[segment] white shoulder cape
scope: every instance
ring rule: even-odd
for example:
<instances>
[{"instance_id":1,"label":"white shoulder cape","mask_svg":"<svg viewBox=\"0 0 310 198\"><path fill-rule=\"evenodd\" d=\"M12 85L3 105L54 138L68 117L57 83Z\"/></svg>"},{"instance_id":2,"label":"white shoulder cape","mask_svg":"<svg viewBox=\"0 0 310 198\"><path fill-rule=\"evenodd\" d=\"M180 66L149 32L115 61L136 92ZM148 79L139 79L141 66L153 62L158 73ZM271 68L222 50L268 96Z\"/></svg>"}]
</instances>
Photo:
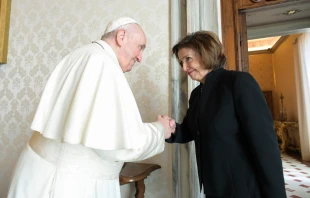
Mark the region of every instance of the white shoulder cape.
<instances>
[{"instance_id":1,"label":"white shoulder cape","mask_svg":"<svg viewBox=\"0 0 310 198\"><path fill-rule=\"evenodd\" d=\"M99 40L76 50L65 57L57 66L51 75L47 83L42 96L32 124L31 129L39 132L47 138L55 139L72 144L82 144L88 147L104 150L127 149L132 149L141 148L145 140L148 139L147 134L160 131L162 135L164 130L160 123L143 123L133 95L126 79L121 69L115 54L110 46L102 40Z\"/></svg>"}]
</instances>

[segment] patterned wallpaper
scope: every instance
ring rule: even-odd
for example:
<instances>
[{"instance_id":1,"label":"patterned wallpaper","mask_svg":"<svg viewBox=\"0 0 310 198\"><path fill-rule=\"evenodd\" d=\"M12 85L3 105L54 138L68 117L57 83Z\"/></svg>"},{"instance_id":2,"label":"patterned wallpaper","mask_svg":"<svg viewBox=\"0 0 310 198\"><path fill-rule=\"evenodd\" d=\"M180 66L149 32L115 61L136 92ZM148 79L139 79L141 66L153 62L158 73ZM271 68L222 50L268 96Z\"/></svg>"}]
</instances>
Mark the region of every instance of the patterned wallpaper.
<instances>
[{"instance_id":1,"label":"patterned wallpaper","mask_svg":"<svg viewBox=\"0 0 310 198\"><path fill-rule=\"evenodd\" d=\"M273 63L272 54L271 53L267 53L265 54L261 54L249 55L249 71L253 76L259 84L262 90L274 90L274 76Z\"/></svg>"},{"instance_id":2,"label":"patterned wallpaper","mask_svg":"<svg viewBox=\"0 0 310 198\"><path fill-rule=\"evenodd\" d=\"M275 115L278 117L281 108L280 101L280 96L282 92L284 98L283 102L286 109L287 117L287 121L298 121L297 96L295 80L295 76L294 49L294 43L296 39L301 34L297 34L293 35L290 35L273 54L274 65L276 82L275 93L276 91L275 111Z\"/></svg>"},{"instance_id":3,"label":"patterned wallpaper","mask_svg":"<svg viewBox=\"0 0 310 198\"><path fill-rule=\"evenodd\" d=\"M121 16L130 16L137 20L144 29L148 39L147 45L142 62L136 65L132 71L126 75L129 81L137 101L142 117L144 121L153 121L157 114L169 114L169 58L169 1L146 0L80 0L76 1L62 0L49 1L45 0L12 0L8 59L8 63L0 66L0 171L0 197L5 198L7 191L11 173L22 148L29 139L32 133L30 127L32 120L45 84L51 72L62 57L78 47L100 38L108 21ZM165 152L147 161L161 164L162 168L154 172L146 180L146 191L145 196L149 198L166 197L171 197L172 190L171 155L170 146L167 145ZM123 197L133 197L133 186L127 185L121 187Z\"/></svg>"},{"instance_id":4,"label":"patterned wallpaper","mask_svg":"<svg viewBox=\"0 0 310 198\"><path fill-rule=\"evenodd\" d=\"M249 58L250 72L258 82L262 90L273 90L273 103L274 117L276 120L279 116L281 103L280 100L281 92L284 97L284 107L286 108L287 118L288 121L298 121L297 103L296 92L295 78L294 61L294 43L299 34L294 34L296 35L291 35L279 46L275 52L271 53L260 54L250 55Z\"/></svg>"}]
</instances>

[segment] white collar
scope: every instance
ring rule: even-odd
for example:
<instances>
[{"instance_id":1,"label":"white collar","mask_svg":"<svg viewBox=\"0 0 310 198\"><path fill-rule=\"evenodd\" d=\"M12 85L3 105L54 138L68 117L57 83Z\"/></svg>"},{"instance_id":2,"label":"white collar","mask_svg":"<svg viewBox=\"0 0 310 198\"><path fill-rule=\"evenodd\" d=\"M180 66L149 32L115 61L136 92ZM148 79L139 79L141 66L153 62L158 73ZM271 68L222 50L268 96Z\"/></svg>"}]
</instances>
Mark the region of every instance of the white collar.
<instances>
[{"instance_id":1,"label":"white collar","mask_svg":"<svg viewBox=\"0 0 310 198\"><path fill-rule=\"evenodd\" d=\"M114 51L110 45L104 41L102 40L98 40L93 42L94 43L98 43L103 48L111 55L114 60L115 58L115 60L118 64L118 60L116 55Z\"/></svg>"}]
</instances>

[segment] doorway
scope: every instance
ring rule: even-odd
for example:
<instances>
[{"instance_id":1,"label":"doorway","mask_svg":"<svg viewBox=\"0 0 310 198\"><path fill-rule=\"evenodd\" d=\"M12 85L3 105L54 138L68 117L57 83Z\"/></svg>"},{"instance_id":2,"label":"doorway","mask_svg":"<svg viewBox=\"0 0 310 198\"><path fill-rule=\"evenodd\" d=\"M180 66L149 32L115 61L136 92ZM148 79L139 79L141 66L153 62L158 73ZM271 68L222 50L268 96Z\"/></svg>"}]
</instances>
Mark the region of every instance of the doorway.
<instances>
[{"instance_id":1,"label":"doorway","mask_svg":"<svg viewBox=\"0 0 310 198\"><path fill-rule=\"evenodd\" d=\"M223 0L221 5L222 15L222 21L223 43L228 60L228 69L251 72L253 61L250 56L254 54L248 52L248 39L257 39L275 36L286 37L287 41L293 45L295 37L302 33L310 30L310 1L301 0L297 1L281 0L271 1L263 0L256 4L248 0L249 4L248 5L244 5L245 0L237 0L225 1ZM284 154L282 156L286 181L292 181L296 182L300 181L294 174L290 174L290 166L286 166L291 162L288 155ZM273 94L273 104L278 104L280 100L280 88L275 86L274 90L277 90L278 94ZM265 51L265 57L264 61L266 61L266 57L270 59L270 70L274 70L274 59L270 53ZM279 115L279 105L274 105L274 115L277 119ZM301 170L302 174L310 174L306 166L303 170L303 168L297 167ZM293 188L287 188L287 194L291 196L294 191L296 192ZM284 102L288 102L289 98L287 92L284 96ZM292 160L299 159L296 156ZM286 86L284 84L281 89ZM274 78L271 74L271 79ZM294 82L291 78L290 80Z\"/></svg>"}]
</instances>

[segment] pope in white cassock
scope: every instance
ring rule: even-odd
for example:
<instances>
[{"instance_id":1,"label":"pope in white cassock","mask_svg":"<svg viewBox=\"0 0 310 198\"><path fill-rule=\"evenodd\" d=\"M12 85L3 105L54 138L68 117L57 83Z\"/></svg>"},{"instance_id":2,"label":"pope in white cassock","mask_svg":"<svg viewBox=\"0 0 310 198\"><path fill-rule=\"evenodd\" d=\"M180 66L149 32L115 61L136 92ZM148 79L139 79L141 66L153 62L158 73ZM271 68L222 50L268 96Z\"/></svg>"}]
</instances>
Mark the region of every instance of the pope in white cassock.
<instances>
[{"instance_id":1,"label":"pope in white cassock","mask_svg":"<svg viewBox=\"0 0 310 198\"><path fill-rule=\"evenodd\" d=\"M136 61L140 62L142 58L142 53L146 45L146 37L142 29L133 19L124 17L109 23L101 39L78 49L69 54L60 62L50 76L45 88L31 127L34 133L22 152L14 170L9 191L8 198L74 198L85 197L116 198L120 197L119 173L125 161L138 161L154 156L164 150L164 139L169 137L174 128L169 126L169 120L158 116L156 122L150 123L143 123L134 98L123 72L130 71Z\"/></svg>"}]
</instances>

